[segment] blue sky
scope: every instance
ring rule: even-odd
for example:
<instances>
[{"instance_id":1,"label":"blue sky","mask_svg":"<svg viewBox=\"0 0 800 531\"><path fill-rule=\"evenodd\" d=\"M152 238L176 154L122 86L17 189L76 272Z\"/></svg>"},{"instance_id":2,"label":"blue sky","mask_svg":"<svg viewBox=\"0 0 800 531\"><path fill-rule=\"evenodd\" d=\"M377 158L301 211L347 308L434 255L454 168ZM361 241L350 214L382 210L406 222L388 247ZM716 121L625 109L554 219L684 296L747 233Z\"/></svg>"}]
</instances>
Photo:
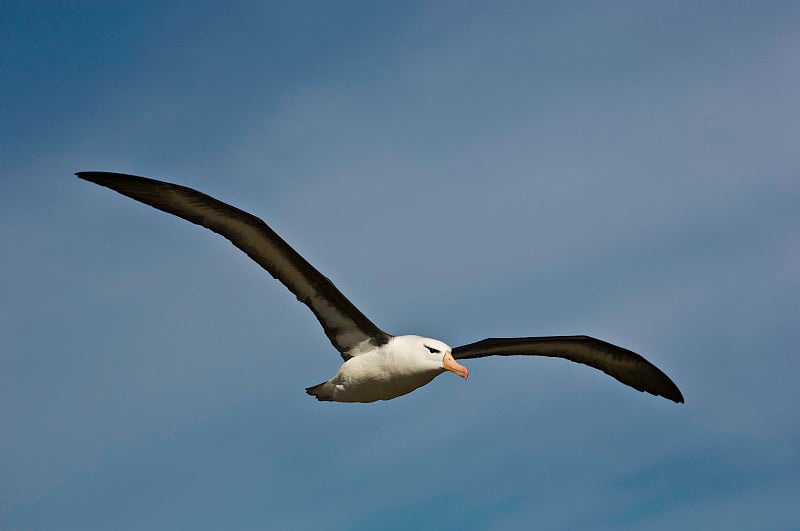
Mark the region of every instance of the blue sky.
<instances>
[{"instance_id":1,"label":"blue sky","mask_svg":"<svg viewBox=\"0 0 800 531\"><path fill-rule=\"evenodd\" d=\"M800 122L800 10L795 3L661 2L373 2L211 3L5 2L0 17L0 149L2 266L0 324L0 528L9 529L408 529L410 525L441 529L786 529L800 527L800 403L796 385L800 241L798 126ZM189 185L261 216L380 326L393 334L418 333L458 345L490 336L590 334L642 353L676 380L687 400L683 406L636 392L587 367L551 359L486 359L469 362L469 383L447 374L405 398L369 405L317 403L302 390L331 376L341 362L309 311L250 260L216 235L71 176L82 169L127 172Z\"/></svg>"}]
</instances>

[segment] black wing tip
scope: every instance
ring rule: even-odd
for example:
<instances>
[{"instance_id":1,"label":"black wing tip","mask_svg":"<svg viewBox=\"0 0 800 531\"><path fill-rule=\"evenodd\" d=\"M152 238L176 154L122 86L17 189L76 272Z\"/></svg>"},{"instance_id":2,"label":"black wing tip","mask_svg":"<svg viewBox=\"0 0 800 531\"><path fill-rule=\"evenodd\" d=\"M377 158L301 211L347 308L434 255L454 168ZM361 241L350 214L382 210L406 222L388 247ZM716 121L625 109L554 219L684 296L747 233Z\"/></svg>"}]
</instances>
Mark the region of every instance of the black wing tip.
<instances>
[{"instance_id":1,"label":"black wing tip","mask_svg":"<svg viewBox=\"0 0 800 531\"><path fill-rule=\"evenodd\" d=\"M124 175L118 173L102 171L77 171L74 175L82 179L90 180L95 177L103 176L118 175Z\"/></svg>"},{"instance_id":2,"label":"black wing tip","mask_svg":"<svg viewBox=\"0 0 800 531\"><path fill-rule=\"evenodd\" d=\"M115 178L124 177L134 177L134 176L112 172L96 171L79 171L74 174L79 178L103 186L108 186Z\"/></svg>"},{"instance_id":3,"label":"black wing tip","mask_svg":"<svg viewBox=\"0 0 800 531\"><path fill-rule=\"evenodd\" d=\"M88 171L78 171L80 172L75 172L75 176L81 179L90 181L95 182L96 176L104 174L106 172Z\"/></svg>"},{"instance_id":4,"label":"black wing tip","mask_svg":"<svg viewBox=\"0 0 800 531\"><path fill-rule=\"evenodd\" d=\"M650 368L657 370L657 377L646 383L642 382L634 383L627 382L617 379L622 382L643 392L646 392L655 396L660 396L669 400L677 404L682 404L685 402L682 393L674 382L654 365L650 364Z\"/></svg>"},{"instance_id":5,"label":"black wing tip","mask_svg":"<svg viewBox=\"0 0 800 531\"><path fill-rule=\"evenodd\" d=\"M118 178L122 177L126 178L145 179L145 178L129 174L115 172L99 171L79 171L74 174L81 179L97 183L107 182L110 179Z\"/></svg>"},{"instance_id":6,"label":"black wing tip","mask_svg":"<svg viewBox=\"0 0 800 531\"><path fill-rule=\"evenodd\" d=\"M684 397L679 389L678 389L676 385L674 389L660 395L678 404L681 404L685 403Z\"/></svg>"},{"instance_id":7,"label":"black wing tip","mask_svg":"<svg viewBox=\"0 0 800 531\"><path fill-rule=\"evenodd\" d=\"M646 391L657 396L661 396L678 404L682 404L685 402L684 397L680 390L673 380L657 367L645 359L641 358L650 369L655 372L647 387Z\"/></svg>"},{"instance_id":8,"label":"black wing tip","mask_svg":"<svg viewBox=\"0 0 800 531\"><path fill-rule=\"evenodd\" d=\"M576 339L603 344L614 349L626 351L641 359L646 365L655 370L658 376L658 382L653 382L661 389L642 389L655 396L660 396L669 400L677 404L681 404L685 403L684 397L677 386L666 374L653 364L640 355L629 350L588 335L573 336ZM554 336L560 339L566 338L569 336ZM631 383L621 382L627 385Z\"/></svg>"},{"instance_id":9,"label":"black wing tip","mask_svg":"<svg viewBox=\"0 0 800 531\"><path fill-rule=\"evenodd\" d=\"M197 194L200 194L195 190L179 185L135 175L115 172L99 171L79 171L74 174L79 178L106 187L145 203L153 205L147 201L143 201L138 195L132 195L127 191L146 186L144 187L179 189Z\"/></svg>"}]
</instances>

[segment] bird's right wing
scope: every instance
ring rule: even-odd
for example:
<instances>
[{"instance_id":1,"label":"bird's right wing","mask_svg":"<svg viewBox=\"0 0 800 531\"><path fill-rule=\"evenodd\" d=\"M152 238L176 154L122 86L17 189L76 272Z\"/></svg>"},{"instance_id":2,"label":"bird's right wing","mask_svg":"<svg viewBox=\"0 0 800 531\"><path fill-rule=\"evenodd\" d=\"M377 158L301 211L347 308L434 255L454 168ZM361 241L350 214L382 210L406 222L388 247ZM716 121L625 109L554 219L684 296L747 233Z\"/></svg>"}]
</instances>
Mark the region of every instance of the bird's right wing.
<instances>
[{"instance_id":1,"label":"bird's right wing","mask_svg":"<svg viewBox=\"0 0 800 531\"><path fill-rule=\"evenodd\" d=\"M588 336L552 336L550 337L503 338L491 338L455 348L451 352L455 359L469 359L490 356L533 355L563 358L599 369L621 382L638 390L658 396L662 396L677 403L683 403L684 399L678 387L660 370L641 356L631 351Z\"/></svg>"},{"instance_id":2,"label":"bird's right wing","mask_svg":"<svg viewBox=\"0 0 800 531\"><path fill-rule=\"evenodd\" d=\"M137 176L106 172L78 172L77 177L112 189L134 199L207 228L225 237L282 283L302 302L310 308L322 326L330 341L346 361L370 345L377 346L385 344L391 337L376 326L325 277L260 219L246 212L190 188Z\"/></svg>"}]
</instances>

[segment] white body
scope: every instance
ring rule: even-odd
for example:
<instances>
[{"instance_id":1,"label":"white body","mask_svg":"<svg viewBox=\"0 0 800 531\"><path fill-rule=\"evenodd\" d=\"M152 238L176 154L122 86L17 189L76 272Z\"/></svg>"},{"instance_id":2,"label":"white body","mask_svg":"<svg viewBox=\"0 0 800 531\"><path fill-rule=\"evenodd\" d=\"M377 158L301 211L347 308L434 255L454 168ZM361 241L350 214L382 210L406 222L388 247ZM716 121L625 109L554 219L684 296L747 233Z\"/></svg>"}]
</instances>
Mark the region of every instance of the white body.
<instances>
[{"instance_id":1,"label":"white body","mask_svg":"<svg viewBox=\"0 0 800 531\"><path fill-rule=\"evenodd\" d=\"M408 393L426 384L446 370L443 364L444 355L450 352L451 348L440 341L418 336L395 336L387 344L351 358L342 365L334 377L322 384L309 388L308 392L321 400L343 402L372 402L380 400L389 400Z\"/></svg>"}]
</instances>

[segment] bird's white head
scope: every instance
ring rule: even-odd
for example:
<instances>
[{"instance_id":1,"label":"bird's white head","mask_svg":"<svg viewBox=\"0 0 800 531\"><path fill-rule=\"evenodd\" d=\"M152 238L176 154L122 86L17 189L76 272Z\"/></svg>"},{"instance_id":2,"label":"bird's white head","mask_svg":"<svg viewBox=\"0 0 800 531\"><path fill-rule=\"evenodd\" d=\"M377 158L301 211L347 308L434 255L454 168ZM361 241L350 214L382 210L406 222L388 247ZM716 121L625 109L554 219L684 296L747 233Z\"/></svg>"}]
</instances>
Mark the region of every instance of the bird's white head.
<instances>
[{"instance_id":1,"label":"bird's white head","mask_svg":"<svg viewBox=\"0 0 800 531\"><path fill-rule=\"evenodd\" d=\"M395 356L403 359L405 363L419 371L440 373L444 371L449 371L465 379L468 379L468 369L456 362L452 355L450 346L438 340L417 336L411 335L407 336L398 336L394 338L395 346L394 350Z\"/></svg>"}]
</instances>

